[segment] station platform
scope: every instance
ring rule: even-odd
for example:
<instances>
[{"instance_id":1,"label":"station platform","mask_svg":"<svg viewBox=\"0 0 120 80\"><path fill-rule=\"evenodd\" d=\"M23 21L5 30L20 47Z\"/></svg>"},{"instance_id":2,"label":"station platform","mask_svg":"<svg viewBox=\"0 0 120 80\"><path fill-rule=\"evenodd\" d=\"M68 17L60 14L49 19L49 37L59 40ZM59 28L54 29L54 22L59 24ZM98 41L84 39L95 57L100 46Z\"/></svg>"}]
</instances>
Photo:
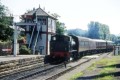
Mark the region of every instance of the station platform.
<instances>
[{"instance_id":1,"label":"station platform","mask_svg":"<svg viewBox=\"0 0 120 80\"><path fill-rule=\"evenodd\" d=\"M15 58L14 55L8 55L6 56L0 56L0 62L11 61L23 59L34 58L39 57L44 58L44 55L17 55Z\"/></svg>"},{"instance_id":2,"label":"station platform","mask_svg":"<svg viewBox=\"0 0 120 80\"><path fill-rule=\"evenodd\" d=\"M0 77L7 76L5 75L10 75L18 72L28 70L33 68L38 67L42 65L44 65L44 55L18 55L15 57L12 55L9 55L5 56L0 56Z\"/></svg>"}]
</instances>

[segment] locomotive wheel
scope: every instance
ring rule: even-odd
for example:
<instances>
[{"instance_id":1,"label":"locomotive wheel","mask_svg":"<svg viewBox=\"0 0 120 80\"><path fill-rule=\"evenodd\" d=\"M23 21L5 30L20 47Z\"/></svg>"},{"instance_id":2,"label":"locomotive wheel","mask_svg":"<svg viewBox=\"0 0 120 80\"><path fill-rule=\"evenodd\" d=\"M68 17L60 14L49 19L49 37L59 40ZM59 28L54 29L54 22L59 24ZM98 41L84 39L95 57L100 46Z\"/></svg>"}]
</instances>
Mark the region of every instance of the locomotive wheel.
<instances>
[{"instance_id":1,"label":"locomotive wheel","mask_svg":"<svg viewBox=\"0 0 120 80\"><path fill-rule=\"evenodd\" d=\"M46 55L44 58L44 64L51 63L51 59L50 55Z\"/></svg>"}]
</instances>

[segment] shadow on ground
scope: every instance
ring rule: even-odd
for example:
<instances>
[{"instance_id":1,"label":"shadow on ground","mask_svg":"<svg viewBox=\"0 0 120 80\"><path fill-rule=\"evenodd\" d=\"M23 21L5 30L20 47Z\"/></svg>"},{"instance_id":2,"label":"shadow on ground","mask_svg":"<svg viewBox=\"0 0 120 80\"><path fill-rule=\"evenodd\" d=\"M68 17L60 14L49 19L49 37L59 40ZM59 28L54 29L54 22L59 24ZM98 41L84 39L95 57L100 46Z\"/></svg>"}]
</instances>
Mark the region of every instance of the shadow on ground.
<instances>
[{"instance_id":1,"label":"shadow on ground","mask_svg":"<svg viewBox=\"0 0 120 80\"><path fill-rule=\"evenodd\" d=\"M107 73L102 75L96 75L90 76L80 77L76 80L88 80L97 78L101 78L106 76L110 76L113 75L115 77L120 76L120 72L115 72L111 73Z\"/></svg>"},{"instance_id":2,"label":"shadow on ground","mask_svg":"<svg viewBox=\"0 0 120 80\"><path fill-rule=\"evenodd\" d=\"M97 68L106 68L111 67L120 68L120 64L113 64L115 65L103 66Z\"/></svg>"}]
</instances>

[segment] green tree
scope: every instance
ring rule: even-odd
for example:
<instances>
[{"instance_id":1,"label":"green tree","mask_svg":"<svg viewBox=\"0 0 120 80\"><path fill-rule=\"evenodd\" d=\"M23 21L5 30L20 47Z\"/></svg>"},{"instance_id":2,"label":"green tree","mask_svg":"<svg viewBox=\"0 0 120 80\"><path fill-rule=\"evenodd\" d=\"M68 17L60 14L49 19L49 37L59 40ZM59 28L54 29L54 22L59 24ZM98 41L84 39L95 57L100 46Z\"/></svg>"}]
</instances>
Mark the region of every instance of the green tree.
<instances>
[{"instance_id":1,"label":"green tree","mask_svg":"<svg viewBox=\"0 0 120 80\"><path fill-rule=\"evenodd\" d=\"M62 23L58 21L56 23L56 34L64 35L62 34L64 34L66 30L66 26L65 28L64 23Z\"/></svg>"},{"instance_id":2,"label":"green tree","mask_svg":"<svg viewBox=\"0 0 120 80\"><path fill-rule=\"evenodd\" d=\"M117 38L115 42L116 45L120 45L120 34L115 37Z\"/></svg>"},{"instance_id":3,"label":"green tree","mask_svg":"<svg viewBox=\"0 0 120 80\"><path fill-rule=\"evenodd\" d=\"M11 40L12 38L13 33L13 29L12 29L8 26L12 25L13 17L9 16L7 16L8 9L3 5L2 5L0 1L0 40L4 41L7 40Z\"/></svg>"},{"instance_id":4,"label":"green tree","mask_svg":"<svg viewBox=\"0 0 120 80\"><path fill-rule=\"evenodd\" d=\"M94 39L99 39L100 35L99 34L99 23L97 22L90 22L90 24L88 24L88 37Z\"/></svg>"},{"instance_id":5,"label":"green tree","mask_svg":"<svg viewBox=\"0 0 120 80\"><path fill-rule=\"evenodd\" d=\"M87 37L87 31L85 30L80 29L76 28L78 29L73 29L67 30L67 34L70 35L80 36Z\"/></svg>"},{"instance_id":6,"label":"green tree","mask_svg":"<svg viewBox=\"0 0 120 80\"><path fill-rule=\"evenodd\" d=\"M110 40L114 42L118 41L117 40L117 36L113 35L115 34L110 34Z\"/></svg>"},{"instance_id":7,"label":"green tree","mask_svg":"<svg viewBox=\"0 0 120 80\"><path fill-rule=\"evenodd\" d=\"M109 40L110 39L110 35L109 26L108 26L104 24L100 24L100 32L99 30L100 34L99 32L100 36L100 39Z\"/></svg>"},{"instance_id":8,"label":"green tree","mask_svg":"<svg viewBox=\"0 0 120 80\"><path fill-rule=\"evenodd\" d=\"M110 39L110 35L109 26L108 25L97 22L90 22L90 24L88 26L88 32L89 38L97 39L101 39L108 40Z\"/></svg>"}]
</instances>

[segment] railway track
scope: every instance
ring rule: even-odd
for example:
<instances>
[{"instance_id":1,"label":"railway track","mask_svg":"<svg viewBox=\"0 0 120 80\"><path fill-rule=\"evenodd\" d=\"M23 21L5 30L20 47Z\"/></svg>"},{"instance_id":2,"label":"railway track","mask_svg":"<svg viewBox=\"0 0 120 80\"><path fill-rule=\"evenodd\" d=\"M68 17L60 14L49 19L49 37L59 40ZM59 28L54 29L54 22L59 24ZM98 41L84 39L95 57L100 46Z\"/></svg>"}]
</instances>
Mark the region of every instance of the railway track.
<instances>
[{"instance_id":1,"label":"railway track","mask_svg":"<svg viewBox=\"0 0 120 80\"><path fill-rule=\"evenodd\" d=\"M48 65L46 66L40 70L38 68L37 71L33 73L33 72L19 78L16 80L27 80L25 79L30 80L31 79L39 76L40 77L41 76L42 77L47 74L51 73L51 72L60 68L64 66L64 64L62 63L58 65L50 65L46 64ZM41 80L41 79L40 78L40 80Z\"/></svg>"},{"instance_id":2,"label":"railway track","mask_svg":"<svg viewBox=\"0 0 120 80\"><path fill-rule=\"evenodd\" d=\"M5 77L0 78L2 80L54 80L58 77L62 75L71 70L75 69L76 67L81 65L85 63L90 61L91 60L93 59L91 58L86 59L88 58L86 58L84 58L79 61L81 62L77 64L76 62L76 65L74 65L75 62L68 63L66 68L65 69L65 64L63 63L57 65L53 65L47 64L41 66L33 69L21 72L20 72L16 74L9 75ZM107 56L109 54L103 54L105 55L100 55L103 57ZM72 64L75 66L73 66L69 65Z\"/></svg>"},{"instance_id":3,"label":"railway track","mask_svg":"<svg viewBox=\"0 0 120 80\"><path fill-rule=\"evenodd\" d=\"M35 79L32 80L54 80L60 76L70 71L83 64L91 61L92 60L94 60L94 58L88 58L90 59L85 58L83 59L82 59L80 63L70 67L69 68L69 65L67 69L63 68L58 70L58 72L56 72L49 74L49 77L45 76L45 78L43 79L40 77L39 77ZM96 59L98 60L105 57L109 55L111 53L106 53L99 56L101 57Z\"/></svg>"},{"instance_id":4,"label":"railway track","mask_svg":"<svg viewBox=\"0 0 120 80\"><path fill-rule=\"evenodd\" d=\"M44 64L40 64L38 67L38 65L34 68L23 71L18 72L14 74L7 75L0 77L0 80L22 80L27 78L32 77L35 75L40 74L42 74L55 68L60 67L64 64L54 65L46 64L42 63Z\"/></svg>"}]
</instances>

